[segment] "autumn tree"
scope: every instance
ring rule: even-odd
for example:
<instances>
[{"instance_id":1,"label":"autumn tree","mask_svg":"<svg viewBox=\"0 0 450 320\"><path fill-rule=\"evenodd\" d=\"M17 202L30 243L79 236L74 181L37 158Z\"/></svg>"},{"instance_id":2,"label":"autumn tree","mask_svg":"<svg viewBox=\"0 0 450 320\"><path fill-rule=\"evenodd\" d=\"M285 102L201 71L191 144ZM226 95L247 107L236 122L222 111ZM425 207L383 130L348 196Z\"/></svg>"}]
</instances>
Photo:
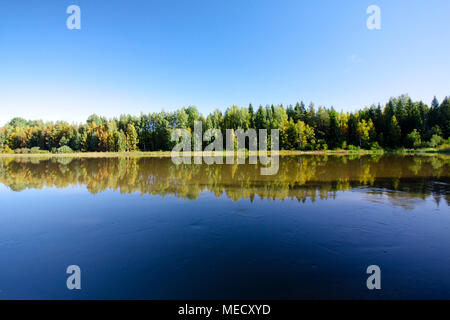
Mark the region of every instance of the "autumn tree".
<instances>
[{"instance_id":1,"label":"autumn tree","mask_svg":"<svg viewBox=\"0 0 450 320\"><path fill-rule=\"evenodd\" d=\"M137 146L139 139L138 140L138 135L136 131L135 126L132 124L128 124L126 132L126 138L127 144L126 142L127 147L127 151L136 151L138 150Z\"/></svg>"}]
</instances>

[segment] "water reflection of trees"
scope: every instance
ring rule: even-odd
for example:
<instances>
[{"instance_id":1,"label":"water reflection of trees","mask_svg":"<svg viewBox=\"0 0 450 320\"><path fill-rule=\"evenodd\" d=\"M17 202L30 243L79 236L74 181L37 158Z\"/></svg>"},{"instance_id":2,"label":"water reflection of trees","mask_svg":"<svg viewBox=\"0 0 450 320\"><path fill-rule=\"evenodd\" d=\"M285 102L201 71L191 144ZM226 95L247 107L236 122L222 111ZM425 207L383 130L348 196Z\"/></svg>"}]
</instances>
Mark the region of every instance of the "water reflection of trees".
<instances>
[{"instance_id":1,"label":"water reflection of trees","mask_svg":"<svg viewBox=\"0 0 450 320\"><path fill-rule=\"evenodd\" d=\"M186 199L196 199L202 191L208 190L218 197L224 194L233 200L248 199L252 200L257 196L264 199L296 199L300 201L331 198L337 197L335 192L367 187L372 195L388 195L393 202L412 198L424 199L432 194L437 202L445 199L447 206L450 202L450 157L429 156L385 156L317 156L285 157L281 158L278 174L271 176L260 176L260 165L176 165L168 158L131 157L127 158L98 158L94 159L82 158L53 158L49 159L23 158L0 158L0 182L15 191L20 191L27 188L40 189L44 187L52 187L63 188L76 185L84 185L93 194L110 189L126 193L138 192L153 195L173 195Z\"/></svg>"}]
</instances>

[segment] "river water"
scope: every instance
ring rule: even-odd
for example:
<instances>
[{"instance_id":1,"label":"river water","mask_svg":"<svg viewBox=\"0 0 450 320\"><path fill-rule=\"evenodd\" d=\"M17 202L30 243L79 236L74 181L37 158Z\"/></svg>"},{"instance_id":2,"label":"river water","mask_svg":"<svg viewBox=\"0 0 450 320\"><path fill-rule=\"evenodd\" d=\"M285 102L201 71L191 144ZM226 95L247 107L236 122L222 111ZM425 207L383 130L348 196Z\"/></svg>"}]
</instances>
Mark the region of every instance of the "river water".
<instances>
[{"instance_id":1,"label":"river water","mask_svg":"<svg viewBox=\"0 0 450 320\"><path fill-rule=\"evenodd\" d=\"M259 165L242 164L226 165L175 165L170 158L133 157L127 158L0 158L0 299L332 299L450 298L450 156L377 155L373 156L281 156L277 175L261 176ZM66 268L75 264L81 268L81 290L68 290ZM381 273L381 290L368 290L366 268L371 265L379 265Z\"/></svg>"}]
</instances>

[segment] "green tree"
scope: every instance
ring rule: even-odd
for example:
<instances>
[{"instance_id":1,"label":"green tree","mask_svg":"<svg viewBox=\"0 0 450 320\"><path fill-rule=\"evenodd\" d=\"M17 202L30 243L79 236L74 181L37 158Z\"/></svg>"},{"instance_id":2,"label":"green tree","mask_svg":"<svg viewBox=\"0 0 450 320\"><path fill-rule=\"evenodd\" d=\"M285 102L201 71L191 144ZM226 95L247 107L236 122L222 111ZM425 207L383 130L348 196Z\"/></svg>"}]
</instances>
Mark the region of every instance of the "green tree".
<instances>
[{"instance_id":1,"label":"green tree","mask_svg":"<svg viewBox=\"0 0 450 320\"><path fill-rule=\"evenodd\" d=\"M9 122L9 124L12 128L16 128L18 127L24 129L27 125L27 121L25 119L18 117L14 118Z\"/></svg>"},{"instance_id":2,"label":"green tree","mask_svg":"<svg viewBox=\"0 0 450 320\"><path fill-rule=\"evenodd\" d=\"M120 130L117 136L117 151L119 152L123 152L127 151L127 139L126 134L122 131L124 130Z\"/></svg>"},{"instance_id":3,"label":"green tree","mask_svg":"<svg viewBox=\"0 0 450 320\"><path fill-rule=\"evenodd\" d=\"M252 104L249 104L248 111L249 124L249 128L255 128L255 116Z\"/></svg>"},{"instance_id":4,"label":"green tree","mask_svg":"<svg viewBox=\"0 0 450 320\"><path fill-rule=\"evenodd\" d=\"M260 105L256 114L255 119L255 129L267 129L267 124L266 109L265 109Z\"/></svg>"},{"instance_id":5,"label":"green tree","mask_svg":"<svg viewBox=\"0 0 450 320\"><path fill-rule=\"evenodd\" d=\"M7 139L6 130L2 129L0 129L0 149L3 149L5 145Z\"/></svg>"},{"instance_id":6,"label":"green tree","mask_svg":"<svg viewBox=\"0 0 450 320\"><path fill-rule=\"evenodd\" d=\"M388 145L392 147L396 147L400 145L401 135L401 129L397 121L396 116L392 116L390 123L389 123L387 139Z\"/></svg>"},{"instance_id":7,"label":"green tree","mask_svg":"<svg viewBox=\"0 0 450 320\"><path fill-rule=\"evenodd\" d=\"M127 151L137 151L138 149L137 147L139 139L138 140L138 135L134 125L130 123L131 124L128 124L126 133L127 147Z\"/></svg>"},{"instance_id":8,"label":"green tree","mask_svg":"<svg viewBox=\"0 0 450 320\"><path fill-rule=\"evenodd\" d=\"M422 143L420 134L417 129L414 129L412 132L407 135L406 139L407 143L407 147L412 148L418 148L420 147Z\"/></svg>"},{"instance_id":9,"label":"green tree","mask_svg":"<svg viewBox=\"0 0 450 320\"><path fill-rule=\"evenodd\" d=\"M284 120L281 124L280 131L280 137L281 147L286 150L295 150L299 145L300 136L299 135L299 126L298 126L294 123L292 118L288 120Z\"/></svg>"},{"instance_id":10,"label":"green tree","mask_svg":"<svg viewBox=\"0 0 450 320\"><path fill-rule=\"evenodd\" d=\"M372 120L370 118L367 122L363 119L358 122L357 130L360 142L360 146L366 148L370 145L369 144L371 138L374 134L374 128Z\"/></svg>"}]
</instances>

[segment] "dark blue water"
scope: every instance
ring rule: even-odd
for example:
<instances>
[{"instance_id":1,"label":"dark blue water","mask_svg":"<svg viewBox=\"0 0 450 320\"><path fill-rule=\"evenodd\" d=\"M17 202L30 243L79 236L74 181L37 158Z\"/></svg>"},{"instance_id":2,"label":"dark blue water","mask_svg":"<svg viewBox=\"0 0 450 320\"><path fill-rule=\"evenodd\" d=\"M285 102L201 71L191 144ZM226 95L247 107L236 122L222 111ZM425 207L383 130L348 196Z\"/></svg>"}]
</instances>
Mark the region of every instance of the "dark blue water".
<instances>
[{"instance_id":1,"label":"dark blue water","mask_svg":"<svg viewBox=\"0 0 450 320\"><path fill-rule=\"evenodd\" d=\"M205 165L188 173L172 164L169 159L130 159L122 169L118 159L56 161L52 160L30 161L20 160L0 161L0 299L225 299L422 298L450 298L450 256L449 159L421 160L418 168L415 160L386 158L377 159L363 158L342 160L330 157L310 159L310 163L321 163L299 173L298 159L284 158L278 175L262 179L249 168L237 168L232 178L219 168L209 176ZM81 269L81 290L68 290L66 286L66 267L77 264ZM366 286L366 267L377 264L381 269L381 290L368 290ZM398 174L394 178L387 168L394 167Z\"/></svg>"}]
</instances>

